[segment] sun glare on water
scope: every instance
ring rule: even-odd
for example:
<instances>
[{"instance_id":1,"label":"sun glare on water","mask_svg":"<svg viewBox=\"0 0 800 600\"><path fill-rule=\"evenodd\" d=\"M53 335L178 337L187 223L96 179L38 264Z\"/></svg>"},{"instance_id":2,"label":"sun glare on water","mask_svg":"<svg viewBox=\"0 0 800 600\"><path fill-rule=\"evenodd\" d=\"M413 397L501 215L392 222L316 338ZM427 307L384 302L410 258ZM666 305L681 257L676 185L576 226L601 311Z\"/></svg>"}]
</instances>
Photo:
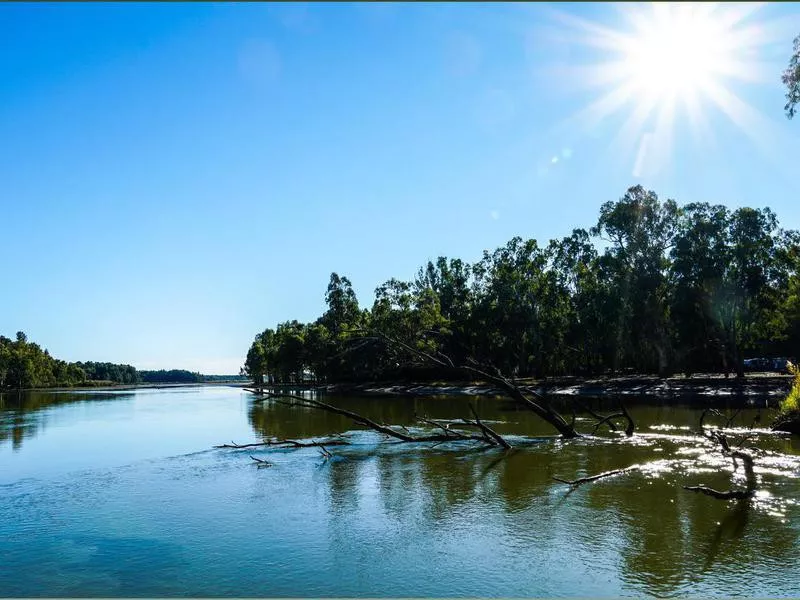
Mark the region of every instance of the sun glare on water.
<instances>
[{"instance_id":1,"label":"sun glare on water","mask_svg":"<svg viewBox=\"0 0 800 600\"><path fill-rule=\"evenodd\" d=\"M763 68L758 61L758 48L767 42L766 29L751 18L760 5L699 3L679 3L625 4L617 6L620 26L613 28L561 13L558 18L578 35L576 41L602 58L594 64L569 68L565 74L601 91L575 118L590 127L610 115L624 110L627 115L614 143L633 148L636 153L634 176L648 167L656 169L670 157L676 116L686 117L694 134L699 137L710 137L706 112L709 107L720 111L749 136L757 135L759 113L736 95L732 85L735 81L753 83L763 78Z\"/></svg>"}]
</instances>

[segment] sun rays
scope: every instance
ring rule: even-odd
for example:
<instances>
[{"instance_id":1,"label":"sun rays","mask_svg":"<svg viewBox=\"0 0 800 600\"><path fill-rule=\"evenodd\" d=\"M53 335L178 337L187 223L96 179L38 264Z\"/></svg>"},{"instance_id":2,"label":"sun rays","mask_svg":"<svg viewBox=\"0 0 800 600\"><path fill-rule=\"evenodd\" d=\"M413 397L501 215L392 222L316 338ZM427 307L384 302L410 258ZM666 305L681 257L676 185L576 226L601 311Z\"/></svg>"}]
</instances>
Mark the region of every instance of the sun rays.
<instances>
[{"instance_id":1,"label":"sun rays","mask_svg":"<svg viewBox=\"0 0 800 600\"><path fill-rule=\"evenodd\" d=\"M671 158L677 122L685 122L696 139L708 139L712 134L707 120L712 110L722 113L748 136L755 137L763 120L759 112L737 95L733 84L757 82L765 72L759 60L759 49L769 41L768 28L757 22L758 4L667 3L637 4L617 5L619 26L611 27L563 13L557 13L557 19L564 28L561 37L598 56L587 64L569 66L563 74L577 79L582 87L592 89L593 99L571 119L587 130L613 115L622 114L622 122L612 141L612 146L623 147L634 157L633 174L638 177L648 168L657 170Z\"/></svg>"}]
</instances>

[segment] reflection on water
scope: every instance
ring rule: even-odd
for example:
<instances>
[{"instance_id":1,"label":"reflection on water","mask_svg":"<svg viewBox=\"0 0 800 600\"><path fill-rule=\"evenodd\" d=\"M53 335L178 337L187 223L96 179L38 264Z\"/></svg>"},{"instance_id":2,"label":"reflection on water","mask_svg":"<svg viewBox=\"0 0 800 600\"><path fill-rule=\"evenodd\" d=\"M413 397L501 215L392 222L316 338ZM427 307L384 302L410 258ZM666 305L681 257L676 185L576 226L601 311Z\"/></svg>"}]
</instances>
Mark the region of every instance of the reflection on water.
<instances>
[{"instance_id":1,"label":"reflection on water","mask_svg":"<svg viewBox=\"0 0 800 600\"><path fill-rule=\"evenodd\" d=\"M46 413L45 409L63 404L79 404L83 402L99 402L105 400L116 400L129 392L90 392L20 392L0 393L0 444L10 439L13 449L18 450L26 438L35 437L41 428L46 426L50 415ZM35 414L39 418L32 418Z\"/></svg>"},{"instance_id":2,"label":"reflection on water","mask_svg":"<svg viewBox=\"0 0 800 600\"><path fill-rule=\"evenodd\" d=\"M30 399L13 405L3 399L0 474L7 459L18 466L0 481L0 537L5 541L0 595L41 596L442 596L793 595L800 586L800 574L794 565L800 543L798 536L800 451L796 440L757 429L759 495L751 502L723 502L683 490L681 485L703 484L725 489L731 486L732 464L696 433L700 410L643 404L631 408L641 433L630 439L614 434L565 442L551 438L549 428L525 412L496 399L472 399L482 417L507 436L542 436L537 442L505 453L456 444L422 447L390 442L336 415L275 403L257 403L238 389L196 388L132 394L119 398ZM385 423L413 425L416 414L445 419L468 416L468 398L400 399L335 398L330 401ZM345 432L352 444L333 448L334 457L325 461L315 448L214 450L212 444L272 436L298 439L319 438ZM39 451L84 452L77 465L53 471L34 459ZM570 490L551 477L571 478L641 464L628 473ZM109 462L79 440L99 435L110 427ZM736 421L749 425L760 410L768 423L768 411L748 407ZM272 469L256 469L250 454L272 460Z\"/></svg>"}]
</instances>

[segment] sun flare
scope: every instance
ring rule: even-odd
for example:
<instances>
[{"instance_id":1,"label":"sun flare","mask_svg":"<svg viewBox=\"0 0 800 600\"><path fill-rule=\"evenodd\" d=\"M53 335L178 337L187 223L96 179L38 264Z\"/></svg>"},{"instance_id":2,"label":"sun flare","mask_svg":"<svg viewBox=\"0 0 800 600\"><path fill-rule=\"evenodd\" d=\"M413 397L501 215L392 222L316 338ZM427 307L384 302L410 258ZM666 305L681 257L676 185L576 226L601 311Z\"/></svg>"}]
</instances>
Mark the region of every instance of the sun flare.
<instances>
[{"instance_id":1,"label":"sun flare","mask_svg":"<svg viewBox=\"0 0 800 600\"><path fill-rule=\"evenodd\" d=\"M706 114L708 108L719 110L748 135L757 136L759 113L738 97L732 84L758 81L762 70L758 58L758 49L768 41L764 24L755 23L752 16L760 8L758 4L664 3L644 4L635 3L618 5L620 26L614 28L560 13L560 20L578 35L574 40L601 58L593 64L568 67L563 74L600 91L590 103L573 118L589 128L621 110L627 115L613 143L623 145L635 153L634 175L639 176L645 170L656 170L671 156L676 117L685 118L694 134L700 137L711 137Z\"/></svg>"},{"instance_id":2,"label":"sun flare","mask_svg":"<svg viewBox=\"0 0 800 600\"><path fill-rule=\"evenodd\" d=\"M631 81L640 93L661 98L694 92L703 87L705 82L721 75L732 67L730 53L725 51L726 43L726 31L713 19L688 5L675 10L657 10L655 18L641 23L640 28L623 47L625 68Z\"/></svg>"}]
</instances>

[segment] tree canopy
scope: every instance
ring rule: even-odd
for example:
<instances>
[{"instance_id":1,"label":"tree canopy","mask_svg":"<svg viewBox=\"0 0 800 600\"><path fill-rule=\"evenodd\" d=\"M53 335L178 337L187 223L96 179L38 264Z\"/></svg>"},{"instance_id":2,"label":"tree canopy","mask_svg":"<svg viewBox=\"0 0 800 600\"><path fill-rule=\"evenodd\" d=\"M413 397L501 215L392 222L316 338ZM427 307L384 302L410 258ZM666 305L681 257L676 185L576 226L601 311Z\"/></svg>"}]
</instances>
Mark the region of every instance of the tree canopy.
<instances>
[{"instance_id":1,"label":"tree canopy","mask_svg":"<svg viewBox=\"0 0 800 600\"><path fill-rule=\"evenodd\" d=\"M627 372L667 374L675 372L735 371L742 375L746 356L791 356L800 342L800 255L797 232L781 230L777 217L769 208L729 208L700 202L680 207L674 200L660 200L655 193L635 185L618 200L604 203L594 227L574 229L570 236L544 244L516 237L472 264L443 256L422 266L413 280L390 279L376 288L371 309L361 308L348 278L332 273L325 297L327 309L314 323L288 321L258 333L249 349L243 371L258 382L353 382L395 378L448 377L440 368L412 369L394 347L389 347L364 332L377 331L423 351L444 353L460 361L470 357L521 378Z\"/></svg>"},{"instance_id":2,"label":"tree canopy","mask_svg":"<svg viewBox=\"0 0 800 600\"><path fill-rule=\"evenodd\" d=\"M219 377L209 377L185 370L138 371L131 365L106 362L78 362L70 363L55 358L37 344L29 341L25 333L20 330L13 340L0 335L0 390L7 389L17 390L33 388L68 387L87 385L155 383L196 383Z\"/></svg>"},{"instance_id":3,"label":"tree canopy","mask_svg":"<svg viewBox=\"0 0 800 600\"><path fill-rule=\"evenodd\" d=\"M786 87L786 101L785 110L788 118L793 118L796 111L796 107L800 102L800 34L794 39L793 46L793 51L789 61L789 65L783 73L782 78L783 83Z\"/></svg>"}]
</instances>

